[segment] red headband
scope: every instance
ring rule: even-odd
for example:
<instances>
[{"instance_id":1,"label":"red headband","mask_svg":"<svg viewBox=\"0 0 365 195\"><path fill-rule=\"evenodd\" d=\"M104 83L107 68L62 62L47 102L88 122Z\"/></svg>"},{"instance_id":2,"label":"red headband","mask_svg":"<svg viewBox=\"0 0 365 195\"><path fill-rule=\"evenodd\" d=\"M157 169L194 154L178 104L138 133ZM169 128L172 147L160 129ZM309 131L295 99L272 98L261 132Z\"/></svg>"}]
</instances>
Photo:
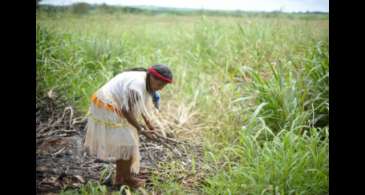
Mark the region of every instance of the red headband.
<instances>
[{"instance_id":1,"label":"red headband","mask_svg":"<svg viewBox=\"0 0 365 195\"><path fill-rule=\"evenodd\" d=\"M171 79L167 78L162 75L152 67L150 67L149 69L148 67L148 72L155 76L163 81L167 83L171 83L172 81Z\"/></svg>"}]
</instances>

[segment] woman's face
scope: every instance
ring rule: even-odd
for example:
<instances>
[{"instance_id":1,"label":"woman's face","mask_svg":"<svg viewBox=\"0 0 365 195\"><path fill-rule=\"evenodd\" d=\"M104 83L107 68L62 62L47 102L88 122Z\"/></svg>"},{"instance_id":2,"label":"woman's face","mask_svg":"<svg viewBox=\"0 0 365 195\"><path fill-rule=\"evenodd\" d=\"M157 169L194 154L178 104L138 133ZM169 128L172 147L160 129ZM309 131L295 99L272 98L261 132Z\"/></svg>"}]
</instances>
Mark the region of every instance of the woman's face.
<instances>
[{"instance_id":1,"label":"woman's face","mask_svg":"<svg viewBox=\"0 0 365 195\"><path fill-rule=\"evenodd\" d=\"M151 88L153 91L158 91L164 88L167 83L157 78L151 74L150 78L150 82Z\"/></svg>"}]
</instances>

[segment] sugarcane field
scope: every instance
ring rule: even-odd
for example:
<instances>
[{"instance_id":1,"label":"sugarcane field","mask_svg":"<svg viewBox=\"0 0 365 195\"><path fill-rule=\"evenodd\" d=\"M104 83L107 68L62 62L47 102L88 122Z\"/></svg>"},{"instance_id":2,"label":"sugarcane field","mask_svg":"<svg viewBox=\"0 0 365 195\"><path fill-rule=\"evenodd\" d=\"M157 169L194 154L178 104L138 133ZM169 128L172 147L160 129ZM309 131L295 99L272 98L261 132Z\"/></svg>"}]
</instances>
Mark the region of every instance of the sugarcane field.
<instances>
[{"instance_id":1,"label":"sugarcane field","mask_svg":"<svg viewBox=\"0 0 365 195\"><path fill-rule=\"evenodd\" d=\"M200 10L141 6L137 7L77 2L69 5L51 5L44 1L37 1L36 20L36 186L37 194L85 195L104 194L152 194L260 194L328 194L329 180L329 21L328 12L238 11Z\"/></svg>"}]
</instances>

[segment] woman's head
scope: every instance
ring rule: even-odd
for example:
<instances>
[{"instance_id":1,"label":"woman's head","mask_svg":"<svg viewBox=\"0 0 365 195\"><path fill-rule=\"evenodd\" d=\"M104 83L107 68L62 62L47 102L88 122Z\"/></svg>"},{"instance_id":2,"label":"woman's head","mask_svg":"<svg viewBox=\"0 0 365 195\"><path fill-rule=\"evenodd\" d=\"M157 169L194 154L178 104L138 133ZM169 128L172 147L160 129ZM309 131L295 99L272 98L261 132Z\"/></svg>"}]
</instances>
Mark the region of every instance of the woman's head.
<instances>
[{"instance_id":1,"label":"woman's head","mask_svg":"<svg viewBox=\"0 0 365 195\"><path fill-rule=\"evenodd\" d=\"M162 89L166 84L171 83L173 78L171 70L165 65L158 64L150 67L147 71L150 76L149 75L150 81L150 86L153 91L157 91Z\"/></svg>"}]
</instances>

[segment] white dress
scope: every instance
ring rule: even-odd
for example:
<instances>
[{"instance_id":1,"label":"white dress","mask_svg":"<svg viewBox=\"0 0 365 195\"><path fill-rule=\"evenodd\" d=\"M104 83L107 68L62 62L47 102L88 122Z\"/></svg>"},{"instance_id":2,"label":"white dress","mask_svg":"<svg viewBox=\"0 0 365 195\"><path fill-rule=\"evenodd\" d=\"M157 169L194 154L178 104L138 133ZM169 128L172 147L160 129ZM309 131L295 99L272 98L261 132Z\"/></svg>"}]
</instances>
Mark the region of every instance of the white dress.
<instances>
[{"instance_id":1,"label":"white dress","mask_svg":"<svg viewBox=\"0 0 365 195\"><path fill-rule=\"evenodd\" d=\"M137 130L131 125L127 121L124 117L122 118L116 114L116 113L101 106L97 106L92 102L89 110L90 114L88 118L87 127L87 131L84 144L87 150L90 154L94 155L103 160L113 161L121 159L126 160L132 159L131 171L134 173L139 173L140 163L139 142ZM128 71L119 74L108 82L95 93L96 98L105 104L111 104L115 108L121 109L124 107L128 110L130 110L128 103L129 100L137 101L132 109L134 115L136 119L143 113L146 117L150 116L147 108L149 108L152 102L152 98L146 90L146 72L142 71ZM137 98L133 98L131 95L131 90L137 94Z\"/></svg>"}]
</instances>

